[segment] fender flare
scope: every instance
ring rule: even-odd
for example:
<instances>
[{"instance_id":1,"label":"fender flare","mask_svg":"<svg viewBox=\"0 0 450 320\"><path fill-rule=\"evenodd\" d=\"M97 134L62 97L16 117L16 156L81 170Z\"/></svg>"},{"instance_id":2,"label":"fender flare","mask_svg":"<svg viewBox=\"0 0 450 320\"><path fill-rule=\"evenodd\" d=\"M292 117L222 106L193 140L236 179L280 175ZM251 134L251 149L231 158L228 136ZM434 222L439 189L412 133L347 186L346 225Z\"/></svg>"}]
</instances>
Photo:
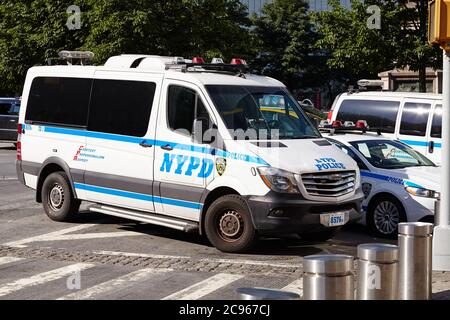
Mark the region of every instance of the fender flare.
<instances>
[{"instance_id":1,"label":"fender flare","mask_svg":"<svg viewBox=\"0 0 450 320\"><path fill-rule=\"evenodd\" d=\"M52 165L57 165L63 169L69 180L71 189L75 198L77 198L77 196L72 176L70 172L70 168L66 162L60 158L58 157L49 157L44 161L38 174L38 180L36 194L36 198L37 202L41 202L42 201L41 196L41 192L42 186L44 181L42 176L44 171L47 166Z\"/></svg>"}]
</instances>

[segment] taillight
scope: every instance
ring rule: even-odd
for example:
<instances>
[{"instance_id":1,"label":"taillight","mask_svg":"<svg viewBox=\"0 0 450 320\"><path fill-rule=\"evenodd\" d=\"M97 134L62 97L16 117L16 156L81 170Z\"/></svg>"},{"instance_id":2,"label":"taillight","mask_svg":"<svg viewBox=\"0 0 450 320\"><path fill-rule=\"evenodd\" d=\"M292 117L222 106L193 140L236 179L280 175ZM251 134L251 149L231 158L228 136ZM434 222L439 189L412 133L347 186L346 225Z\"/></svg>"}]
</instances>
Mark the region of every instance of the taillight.
<instances>
[{"instance_id":1,"label":"taillight","mask_svg":"<svg viewBox=\"0 0 450 320\"><path fill-rule=\"evenodd\" d=\"M22 160L21 140L21 136L23 131L23 127L22 124L18 124L18 128L17 149L17 160Z\"/></svg>"},{"instance_id":2,"label":"taillight","mask_svg":"<svg viewBox=\"0 0 450 320\"><path fill-rule=\"evenodd\" d=\"M333 111L329 111L327 115L327 119L328 119L330 123L333 115Z\"/></svg>"}]
</instances>

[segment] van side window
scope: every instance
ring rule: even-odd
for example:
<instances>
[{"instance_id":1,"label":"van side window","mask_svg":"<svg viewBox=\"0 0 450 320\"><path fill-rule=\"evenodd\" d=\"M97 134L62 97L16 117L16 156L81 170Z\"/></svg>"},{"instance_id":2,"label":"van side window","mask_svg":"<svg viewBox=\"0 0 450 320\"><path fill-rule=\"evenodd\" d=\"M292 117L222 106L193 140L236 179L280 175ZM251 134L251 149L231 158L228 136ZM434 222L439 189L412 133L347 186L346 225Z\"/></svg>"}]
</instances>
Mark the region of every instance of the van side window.
<instances>
[{"instance_id":1,"label":"van side window","mask_svg":"<svg viewBox=\"0 0 450 320\"><path fill-rule=\"evenodd\" d=\"M172 130L183 130L192 135L192 130L194 119L200 117L210 119L209 115L200 97L194 90L179 86L171 85L168 90L168 107L167 111L169 128Z\"/></svg>"},{"instance_id":2,"label":"van side window","mask_svg":"<svg viewBox=\"0 0 450 320\"><path fill-rule=\"evenodd\" d=\"M155 94L156 84L152 82L113 80L94 79L94 81L89 116L88 129L92 131L109 133L129 136L142 137L147 133L151 111Z\"/></svg>"},{"instance_id":3,"label":"van side window","mask_svg":"<svg viewBox=\"0 0 450 320\"><path fill-rule=\"evenodd\" d=\"M0 103L0 115L9 115L9 112L11 108L11 104L9 103Z\"/></svg>"},{"instance_id":4,"label":"van side window","mask_svg":"<svg viewBox=\"0 0 450 320\"><path fill-rule=\"evenodd\" d=\"M431 132L431 137L436 138L441 138L442 136L442 105L436 105L433 118Z\"/></svg>"},{"instance_id":5,"label":"van side window","mask_svg":"<svg viewBox=\"0 0 450 320\"><path fill-rule=\"evenodd\" d=\"M34 123L32 122L53 124L67 126L76 126L85 127L87 124L88 108L91 88L93 79L52 77L38 77L33 80L31 87L25 119L27 123Z\"/></svg>"},{"instance_id":6,"label":"van side window","mask_svg":"<svg viewBox=\"0 0 450 320\"><path fill-rule=\"evenodd\" d=\"M400 134L408 135L421 136L425 136L426 132L427 124L431 106L430 104L422 103L406 103L403 109L400 130Z\"/></svg>"},{"instance_id":7,"label":"van side window","mask_svg":"<svg viewBox=\"0 0 450 320\"><path fill-rule=\"evenodd\" d=\"M356 123L359 120L365 120L371 128L380 130L380 132L389 133L394 133L397 116L400 104L400 102L396 101L359 100L353 100L349 99L343 101L339 109L337 116L337 120L344 121L352 121Z\"/></svg>"}]
</instances>

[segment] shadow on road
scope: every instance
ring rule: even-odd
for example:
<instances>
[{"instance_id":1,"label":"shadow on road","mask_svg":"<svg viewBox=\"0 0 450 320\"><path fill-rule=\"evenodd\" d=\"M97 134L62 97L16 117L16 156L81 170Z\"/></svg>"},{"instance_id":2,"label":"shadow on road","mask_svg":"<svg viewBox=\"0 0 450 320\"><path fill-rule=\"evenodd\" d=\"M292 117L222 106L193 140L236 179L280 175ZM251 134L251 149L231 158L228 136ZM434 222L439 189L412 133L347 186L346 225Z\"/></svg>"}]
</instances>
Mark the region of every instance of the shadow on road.
<instances>
[{"instance_id":1,"label":"shadow on road","mask_svg":"<svg viewBox=\"0 0 450 320\"><path fill-rule=\"evenodd\" d=\"M359 244L366 243L373 243L378 242L396 244L397 240L378 239L370 235L364 226L358 225L351 225L346 227L337 234L334 239L324 242L311 242L305 241L294 235L280 238L264 238L260 239L255 247L248 253L244 256L259 255L284 256L304 256L323 253L335 253L356 255L356 249ZM201 251L206 250L211 253L219 253L212 246L206 238L196 233L186 233L168 228L100 214L87 211L81 211L79 215L74 219L73 223L82 224L118 225L118 230L136 232L146 236L152 236L184 242L202 246Z\"/></svg>"},{"instance_id":2,"label":"shadow on road","mask_svg":"<svg viewBox=\"0 0 450 320\"><path fill-rule=\"evenodd\" d=\"M13 144L9 145L7 144L3 145L3 143L0 147L0 150L15 151L16 151L16 147Z\"/></svg>"}]
</instances>

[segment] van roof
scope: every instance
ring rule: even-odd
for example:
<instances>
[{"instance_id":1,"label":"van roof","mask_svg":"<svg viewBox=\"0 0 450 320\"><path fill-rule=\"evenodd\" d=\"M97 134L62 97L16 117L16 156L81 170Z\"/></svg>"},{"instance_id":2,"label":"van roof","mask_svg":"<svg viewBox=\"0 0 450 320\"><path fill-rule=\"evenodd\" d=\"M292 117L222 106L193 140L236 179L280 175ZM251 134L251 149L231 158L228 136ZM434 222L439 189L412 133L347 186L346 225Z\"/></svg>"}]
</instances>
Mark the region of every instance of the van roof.
<instances>
[{"instance_id":1,"label":"van roof","mask_svg":"<svg viewBox=\"0 0 450 320\"><path fill-rule=\"evenodd\" d=\"M382 135L378 135L377 133L368 132L363 134L359 133L337 133L333 134L327 133L322 133L323 137L325 138L334 139L338 141L350 143L352 142L368 140L393 140L393 139Z\"/></svg>"},{"instance_id":2,"label":"van roof","mask_svg":"<svg viewBox=\"0 0 450 320\"><path fill-rule=\"evenodd\" d=\"M242 75L229 73L221 73L202 69L201 66L190 69L187 72L182 70L182 65L172 64L178 57L171 57L140 55L122 55L112 57L106 62L104 66L95 66L63 65L33 67L29 71L30 75L35 76L40 76L45 75L49 76L56 75L60 76L63 75L75 77L86 77L91 76L97 71L109 71L158 74L163 75L167 78L200 83L204 85L229 85L285 87L283 83L273 78L246 73Z\"/></svg>"},{"instance_id":3,"label":"van roof","mask_svg":"<svg viewBox=\"0 0 450 320\"><path fill-rule=\"evenodd\" d=\"M404 92L399 92L377 91L366 91L368 92L346 93L342 94L341 98L342 97L364 98L369 97L376 97L378 101L381 98L405 98L426 99L433 99L442 100L442 94L426 93Z\"/></svg>"}]
</instances>

